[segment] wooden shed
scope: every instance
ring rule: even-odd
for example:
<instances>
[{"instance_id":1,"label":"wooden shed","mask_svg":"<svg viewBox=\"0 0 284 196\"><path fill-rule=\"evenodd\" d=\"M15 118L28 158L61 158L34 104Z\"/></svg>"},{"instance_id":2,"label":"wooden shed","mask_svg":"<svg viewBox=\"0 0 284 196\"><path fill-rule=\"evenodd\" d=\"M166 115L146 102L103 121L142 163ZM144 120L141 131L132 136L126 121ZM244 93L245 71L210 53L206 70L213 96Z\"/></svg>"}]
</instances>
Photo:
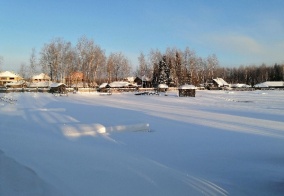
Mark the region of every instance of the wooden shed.
<instances>
[{"instance_id":1,"label":"wooden shed","mask_svg":"<svg viewBox=\"0 0 284 196\"><path fill-rule=\"evenodd\" d=\"M195 97L196 91L196 87L194 85L190 85L187 84L180 86L178 90L179 92L179 97Z\"/></svg>"},{"instance_id":2,"label":"wooden shed","mask_svg":"<svg viewBox=\"0 0 284 196\"><path fill-rule=\"evenodd\" d=\"M66 86L64 83L52 83L50 86L50 93L64 94L67 95L67 91Z\"/></svg>"}]
</instances>

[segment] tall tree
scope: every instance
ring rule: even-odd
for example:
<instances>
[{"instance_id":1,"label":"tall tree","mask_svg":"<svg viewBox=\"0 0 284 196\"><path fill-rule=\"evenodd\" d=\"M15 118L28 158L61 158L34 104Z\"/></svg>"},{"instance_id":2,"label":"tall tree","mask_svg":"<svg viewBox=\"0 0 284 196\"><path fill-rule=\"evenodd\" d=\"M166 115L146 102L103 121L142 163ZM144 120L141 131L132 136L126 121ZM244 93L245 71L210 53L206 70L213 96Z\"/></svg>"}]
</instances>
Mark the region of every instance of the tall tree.
<instances>
[{"instance_id":1,"label":"tall tree","mask_svg":"<svg viewBox=\"0 0 284 196\"><path fill-rule=\"evenodd\" d=\"M32 52L29 61L30 59L29 72L29 76L28 76L30 79L36 74L37 70L37 65L38 67L36 56L36 52L35 48L32 48Z\"/></svg>"},{"instance_id":2,"label":"tall tree","mask_svg":"<svg viewBox=\"0 0 284 196\"><path fill-rule=\"evenodd\" d=\"M108 82L116 81L121 80L125 78L130 75L131 69L131 68L129 60L120 52L118 53L111 53L107 60L107 68Z\"/></svg>"},{"instance_id":3,"label":"tall tree","mask_svg":"<svg viewBox=\"0 0 284 196\"><path fill-rule=\"evenodd\" d=\"M79 39L76 47L78 58L78 60L79 66L83 74L84 80L83 78L83 83L84 87L85 87L87 83L89 87L96 79L97 73L97 71L99 66L104 66L105 60L106 60L104 52L98 45L96 45L92 39L89 39L84 36Z\"/></svg>"},{"instance_id":4,"label":"tall tree","mask_svg":"<svg viewBox=\"0 0 284 196\"><path fill-rule=\"evenodd\" d=\"M21 63L20 67L18 71L19 74L22 78L27 79L29 77L28 68L24 63Z\"/></svg>"},{"instance_id":5,"label":"tall tree","mask_svg":"<svg viewBox=\"0 0 284 196\"><path fill-rule=\"evenodd\" d=\"M163 56L162 60L159 63L159 71L158 80L158 84L165 84L169 85L171 81L170 78L170 69L167 63L166 62L166 56Z\"/></svg>"},{"instance_id":6,"label":"tall tree","mask_svg":"<svg viewBox=\"0 0 284 196\"><path fill-rule=\"evenodd\" d=\"M136 74L138 77L147 76L145 77L150 78L152 73L152 69L150 68L149 64L146 59L145 55L141 52L138 58L139 67L138 68Z\"/></svg>"}]
</instances>

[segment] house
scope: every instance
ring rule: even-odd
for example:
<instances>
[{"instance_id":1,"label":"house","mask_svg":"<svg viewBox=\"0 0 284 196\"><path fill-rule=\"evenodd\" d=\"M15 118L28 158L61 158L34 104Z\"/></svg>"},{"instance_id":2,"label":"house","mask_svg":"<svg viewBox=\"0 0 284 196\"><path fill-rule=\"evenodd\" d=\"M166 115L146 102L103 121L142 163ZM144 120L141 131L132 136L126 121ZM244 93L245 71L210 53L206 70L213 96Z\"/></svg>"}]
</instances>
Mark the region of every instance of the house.
<instances>
[{"instance_id":1,"label":"house","mask_svg":"<svg viewBox=\"0 0 284 196\"><path fill-rule=\"evenodd\" d=\"M219 87L229 87L229 85L224 79L220 78L215 78L217 79L213 79L213 86L221 88Z\"/></svg>"},{"instance_id":2,"label":"house","mask_svg":"<svg viewBox=\"0 0 284 196\"><path fill-rule=\"evenodd\" d=\"M51 78L47 75L43 73L41 73L41 74L33 76L32 78L32 82L27 86L30 88L48 88L52 82L51 83Z\"/></svg>"},{"instance_id":3,"label":"house","mask_svg":"<svg viewBox=\"0 0 284 196\"><path fill-rule=\"evenodd\" d=\"M49 82L51 79L49 76L43 73L41 73L41 74L33 76L32 78L32 82L34 83L39 82Z\"/></svg>"},{"instance_id":4,"label":"house","mask_svg":"<svg viewBox=\"0 0 284 196\"><path fill-rule=\"evenodd\" d=\"M5 84L4 83L4 87L9 88L22 88L26 87L26 82L23 80L19 80L21 81L17 81L9 82Z\"/></svg>"},{"instance_id":5,"label":"house","mask_svg":"<svg viewBox=\"0 0 284 196\"><path fill-rule=\"evenodd\" d=\"M20 76L9 71L3 71L5 72L1 72L0 75L0 86L5 87L3 86L7 83L14 83L22 80L24 79Z\"/></svg>"},{"instance_id":6,"label":"house","mask_svg":"<svg viewBox=\"0 0 284 196\"><path fill-rule=\"evenodd\" d=\"M190 85L186 84L181 86L178 88L179 93L179 97L195 97L196 91L197 88L193 85Z\"/></svg>"},{"instance_id":7,"label":"house","mask_svg":"<svg viewBox=\"0 0 284 196\"><path fill-rule=\"evenodd\" d=\"M142 75L142 87L145 88L151 88L152 86L152 84L151 79L144 75L143 77Z\"/></svg>"},{"instance_id":8,"label":"house","mask_svg":"<svg viewBox=\"0 0 284 196\"><path fill-rule=\"evenodd\" d=\"M268 81L254 85L255 88L260 89L264 89L279 88L284 88L284 82L282 81Z\"/></svg>"}]
</instances>

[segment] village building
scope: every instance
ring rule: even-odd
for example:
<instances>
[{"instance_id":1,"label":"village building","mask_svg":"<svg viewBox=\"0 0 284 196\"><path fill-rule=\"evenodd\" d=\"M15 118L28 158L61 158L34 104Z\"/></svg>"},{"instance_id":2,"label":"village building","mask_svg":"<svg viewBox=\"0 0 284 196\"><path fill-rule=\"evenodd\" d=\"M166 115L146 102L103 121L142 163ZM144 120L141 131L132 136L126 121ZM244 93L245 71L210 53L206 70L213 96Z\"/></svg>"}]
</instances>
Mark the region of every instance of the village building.
<instances>
[{"instance_id":1,"label":"village building","mask_svg":"<svg viewBox=\"0 0 284 196\"><path fill-rule=\"evenodd\" d=\"M28 85L29 88L49 88L49 87L52 82L51 83L51 78L47 75L43 73L36 75L31 78L31 81Z\"/></svg>"},{"instance_id":2,"label":"village building","mask_svg":"<svg viewBox=\"0 0 284 196\"><path fill-rule=\"evenodd\" d=\"M152 87L152 83L150 79L146 76L144 76L146 75L142 76L141 80L142 78L142 87L145 88L151 88Z\"/></svg>"},{"instance_id":3,"label":"village building","mask_svg":"<svg viewBox=\"0 0 284 196\"><path fill-rule=\"evenodd\" d=\"M16 74L9 71L3 71L5 72L1 72L0 75L0 87L5 87L5 84L10 83L16 83L23 80L24 79L20 76ZM20 83L22 83L21 81Z\"/></svg>"},{"instance_id":4,"label":"village building","mask_svg":"<svg viewBox=\"0 0 284 196\"><path fill-rule=\"evenodd\" d=\"M67 89L65 84L63 83L53 83L50 85L50 89L49 91L50 93L61 94L59 95L63 94L67 95Z\"/></svg>"},{"instance_id":5,"label":"village building","mask_svg":"<svg viewBox=\"0 0 284 196\"><path fill-rule=\"evenodd\" d=\"M47 75L43 73L41 73L41 74L33 76L32 78L32 82L36 83L37 82L47 82L51 81L51 78Z\"/></svg>"},{"instance_id":6,"label":"village building","mask_svg":"<svg viewBox=\"0 0 284 196\"><path fill-rule=\"evenodd\" d=\"M190 85L186 84L181 86L178 88L179 93L179 97L195 97L196 91L197 88L193 85Z\"/></svg>"},{"instance_id":7,"label":"village building","mask_svg":"<svg viewBox=\"0 0 284 196\"><path fill-rule=\"evenodd\" d=\"M276 89L274 88L280 89L284 89L284 81L268 81L254 85L255 88L258 89Z\"/></svg>"},{"instance_id":8,"label":"village building","mask_svg":"<svg viewBox=\"0 0 284 196\"><path fill-rule=\"evenodd\" d=\"M229 87L229 84L222 78L215 78L217 79L213 79L213 86L216 87L220 88Z\"/></svg>"},{"instance_id":9,"label":"village building","mask_svg":"<svg viewBox=\"0 0 284 196\"><path fill-rule=\"evenodd\" d=\"M157 88L157 91L160 92L166 92L168 89L169 88L168 85L164 84L159 84Z\"/></svg>"}]
</instances>

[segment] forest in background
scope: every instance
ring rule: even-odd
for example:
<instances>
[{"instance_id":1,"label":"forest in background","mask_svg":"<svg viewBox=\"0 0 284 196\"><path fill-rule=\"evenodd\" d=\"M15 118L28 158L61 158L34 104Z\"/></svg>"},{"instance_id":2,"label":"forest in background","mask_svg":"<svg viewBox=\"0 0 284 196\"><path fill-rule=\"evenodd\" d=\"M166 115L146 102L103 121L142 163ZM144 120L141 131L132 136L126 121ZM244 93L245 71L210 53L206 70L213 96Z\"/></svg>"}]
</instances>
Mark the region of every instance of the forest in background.
<instances>
[{"instance_id":1,"label":"forest in background","mask_svg":"<svg viewBox=\"0 0 284 196\"><path fill-rule=\"evenodd\" d=\"M85 87L94 86L103 82L109 82L118 81L130 76L136 76L142 78L142 76L152 82L153 86L162 83L172 86L178 86L184 84L191 84L198 86L201 84L212 82L212 78L222 78L229 83L233 84L238 83L242 83L254 86L255 84L267 81L284 81L284 64L265 65L267 64L232 67L220 67L217 56L213 54L206 57L199 57L196 52L188 47L183 50L175 48L167 48L164 53L157 49L151 49L149 53L145 54L141 52L138 58L138 65L134 68L129 59L121 52L112 52L107 56L104 50L92 40L82 35L77 42L75 46L61 38L57 38L45 44L38 53L33 47L29 60L29 65L21 64L20 68L18 72L23 78L28 79L40 72L46 73L51 77L52 81L62 82L74 72L83 72L83 83ZM0 65L4 62L1 56Z\"/></svg>"}]
</instances>

